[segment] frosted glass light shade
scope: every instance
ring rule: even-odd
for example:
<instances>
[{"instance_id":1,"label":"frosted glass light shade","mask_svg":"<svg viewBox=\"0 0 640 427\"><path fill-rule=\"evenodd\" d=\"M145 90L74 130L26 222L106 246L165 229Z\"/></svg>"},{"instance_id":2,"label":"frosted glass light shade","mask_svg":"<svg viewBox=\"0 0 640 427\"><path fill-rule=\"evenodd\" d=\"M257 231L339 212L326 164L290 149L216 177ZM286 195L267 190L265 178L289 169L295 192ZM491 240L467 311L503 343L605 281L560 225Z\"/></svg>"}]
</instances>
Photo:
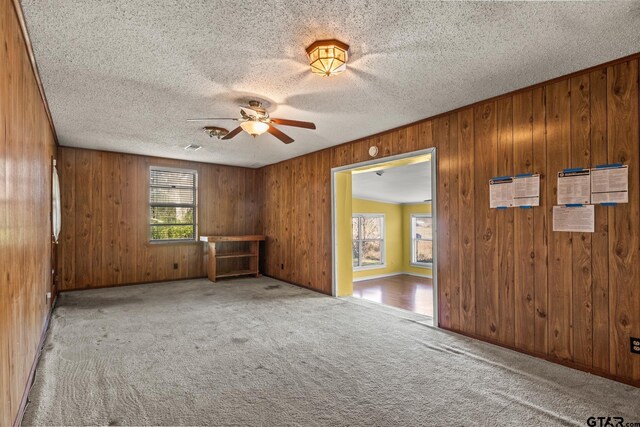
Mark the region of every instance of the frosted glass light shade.
<instances>
[{"instance_id":1,"label":"frosted glass light shade","mask_svg":"<svg viewBox=\"0 0 640 427\"><path fill-rule=\"evenodd\" d=\"M310 63L312 72L320 75L329 77L342 72L346 70L346 63L348 59L348 52L349 46L343 42L334 39L330 40L323 40L317 41L310 45L306 50Z\"/></svg>"},{"instance_id":2,"label":"frosted glass light shade","mask_svg":"<svg viewBox=\"0 0 640 427\"><path fill-rule=\"evenodd\" d=\"M262 134L268 130L269 124L260 121L254 120L249 120L244 122L243 121L240 125L242 129L254 137Z\"/></svg>"}]
</instances>

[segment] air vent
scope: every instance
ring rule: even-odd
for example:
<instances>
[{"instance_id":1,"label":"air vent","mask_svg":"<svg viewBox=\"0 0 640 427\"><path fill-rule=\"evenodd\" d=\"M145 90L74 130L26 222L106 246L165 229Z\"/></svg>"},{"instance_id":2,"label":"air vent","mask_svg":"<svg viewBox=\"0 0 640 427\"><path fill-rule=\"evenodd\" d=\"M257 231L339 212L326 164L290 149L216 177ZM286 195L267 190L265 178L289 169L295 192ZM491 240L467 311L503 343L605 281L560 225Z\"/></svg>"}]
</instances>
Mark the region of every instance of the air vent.
<instances>
[{"instance_id":1,"label":"air vent","mask_svg":"<svg viewBox=\"0 0 640 427\"><path fill-rule=\"evenodd\" d=\"M196 151L202 148L200 145L192 144L185 146L184 149L187 150L192 151Z\"/></svg>"}]
</instances>

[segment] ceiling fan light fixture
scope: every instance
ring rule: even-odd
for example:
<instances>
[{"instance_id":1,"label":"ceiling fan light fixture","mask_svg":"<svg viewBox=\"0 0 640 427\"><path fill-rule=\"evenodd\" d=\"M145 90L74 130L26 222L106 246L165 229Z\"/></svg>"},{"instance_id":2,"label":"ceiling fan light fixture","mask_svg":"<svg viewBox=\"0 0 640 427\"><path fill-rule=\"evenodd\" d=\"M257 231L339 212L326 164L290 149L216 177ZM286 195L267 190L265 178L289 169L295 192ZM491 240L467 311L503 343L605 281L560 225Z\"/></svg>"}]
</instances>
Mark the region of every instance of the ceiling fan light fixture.
<instances>
[{"instance_id":1,"label":"ceiling fan light fixture","mask_svg":"<svg viewBox=\"0 0 640 427\"><path fill-rule=\"evenodd\" d=\"M226 129L220 127L208 126L203 128L203 131L211 137L211 138L216 137L220 139L229 133L230 132Z\"/></svg>"},{"instance_id":2,"label":"ceiling fan light fixture","mask_svg":"<svg viewBox=\"0 0 640 427\"><path fill-rule=\"evenodd\" d=\"M255 120L248 120L240 124L243 130L250 134L251 136L255 137L262 134L268 130L269 124L261 121Z\"/></svg>"},{"instance_id":3,"label":"ceiling fan light fixture","mask_svg":"<svg viewBox=\"0 0 640 427\"><path fill-rule=\"evenodd\" d=\"M311 67L311 71L324 77L330 77L345 71L348 58L349 45L335 39L329 40L319 40L310 45L306 50Z\"/></svg>"}]
</instances>

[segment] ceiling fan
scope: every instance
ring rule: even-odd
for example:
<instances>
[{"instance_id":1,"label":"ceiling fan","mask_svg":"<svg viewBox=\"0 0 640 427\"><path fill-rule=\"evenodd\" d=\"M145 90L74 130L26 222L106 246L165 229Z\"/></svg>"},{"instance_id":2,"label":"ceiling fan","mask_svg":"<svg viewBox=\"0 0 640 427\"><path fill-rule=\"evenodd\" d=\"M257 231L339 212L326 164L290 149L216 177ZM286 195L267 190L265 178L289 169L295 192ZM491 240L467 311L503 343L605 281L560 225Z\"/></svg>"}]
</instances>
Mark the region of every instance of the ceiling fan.
<instances>
[{"instance_id":1,"label":"ceiling fan","mask_svg":"<svg viewBox=\"0 0 640 427\"><path fill-rule=\"evenodd\" d=\"M222 120L231 120L240 122L240 126L222 136L220 139L227 140L233 138L243 130L254 137L266 132L271 134L286 144L293 143L293 139L275 127L274 124L311 129L316 129L315 123L300 121L275 118L271 118L266 110L262 106L260 101L251 100L248 106L241 106L240 109L241 118L200 118L188 119L187 121L192 122Z\"/></svg>"}]
</instances>

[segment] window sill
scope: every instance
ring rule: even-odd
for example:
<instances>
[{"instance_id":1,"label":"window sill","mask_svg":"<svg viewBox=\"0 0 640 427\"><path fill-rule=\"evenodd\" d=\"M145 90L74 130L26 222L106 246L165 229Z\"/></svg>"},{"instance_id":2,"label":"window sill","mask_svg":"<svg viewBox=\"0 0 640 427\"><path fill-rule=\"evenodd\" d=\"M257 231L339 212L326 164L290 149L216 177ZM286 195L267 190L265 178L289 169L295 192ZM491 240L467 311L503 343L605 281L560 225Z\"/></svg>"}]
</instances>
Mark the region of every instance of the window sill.
<instances>
[{"instance_id":1,"label":"window sill","mask_svg":"<svg viewBox=\"0 0 640 427\"><path fill-rule=\"evenodd\" d=\"M433 268L433 264L431 263L411 263L410 266L418 268L428 269L432 269Z\"/></svg>"},{"instance_id":2,"label":"window sill","mask_svg":"<svg viewBox=\"0 0 640 427\"><path fill-rule=\"evenodd\" d=\"M201 243L197 240L187 239L189 240L167 240L149 241L148 240L147 245L151 246L162 245L192 245Z\"/></svg>"},{"instance_id":3,"label":"window sill","mask_svg":"<svg viewBox=\"0 0 640 427\"><path fill-rule=\"evenodd\" d=\"M378 269L382 269L387 267L386 264L376 264L374 265L370 265L357 267L353 267L353 271L355 272L360 271L364 271Z\"/></svg>"}]
</instances>

